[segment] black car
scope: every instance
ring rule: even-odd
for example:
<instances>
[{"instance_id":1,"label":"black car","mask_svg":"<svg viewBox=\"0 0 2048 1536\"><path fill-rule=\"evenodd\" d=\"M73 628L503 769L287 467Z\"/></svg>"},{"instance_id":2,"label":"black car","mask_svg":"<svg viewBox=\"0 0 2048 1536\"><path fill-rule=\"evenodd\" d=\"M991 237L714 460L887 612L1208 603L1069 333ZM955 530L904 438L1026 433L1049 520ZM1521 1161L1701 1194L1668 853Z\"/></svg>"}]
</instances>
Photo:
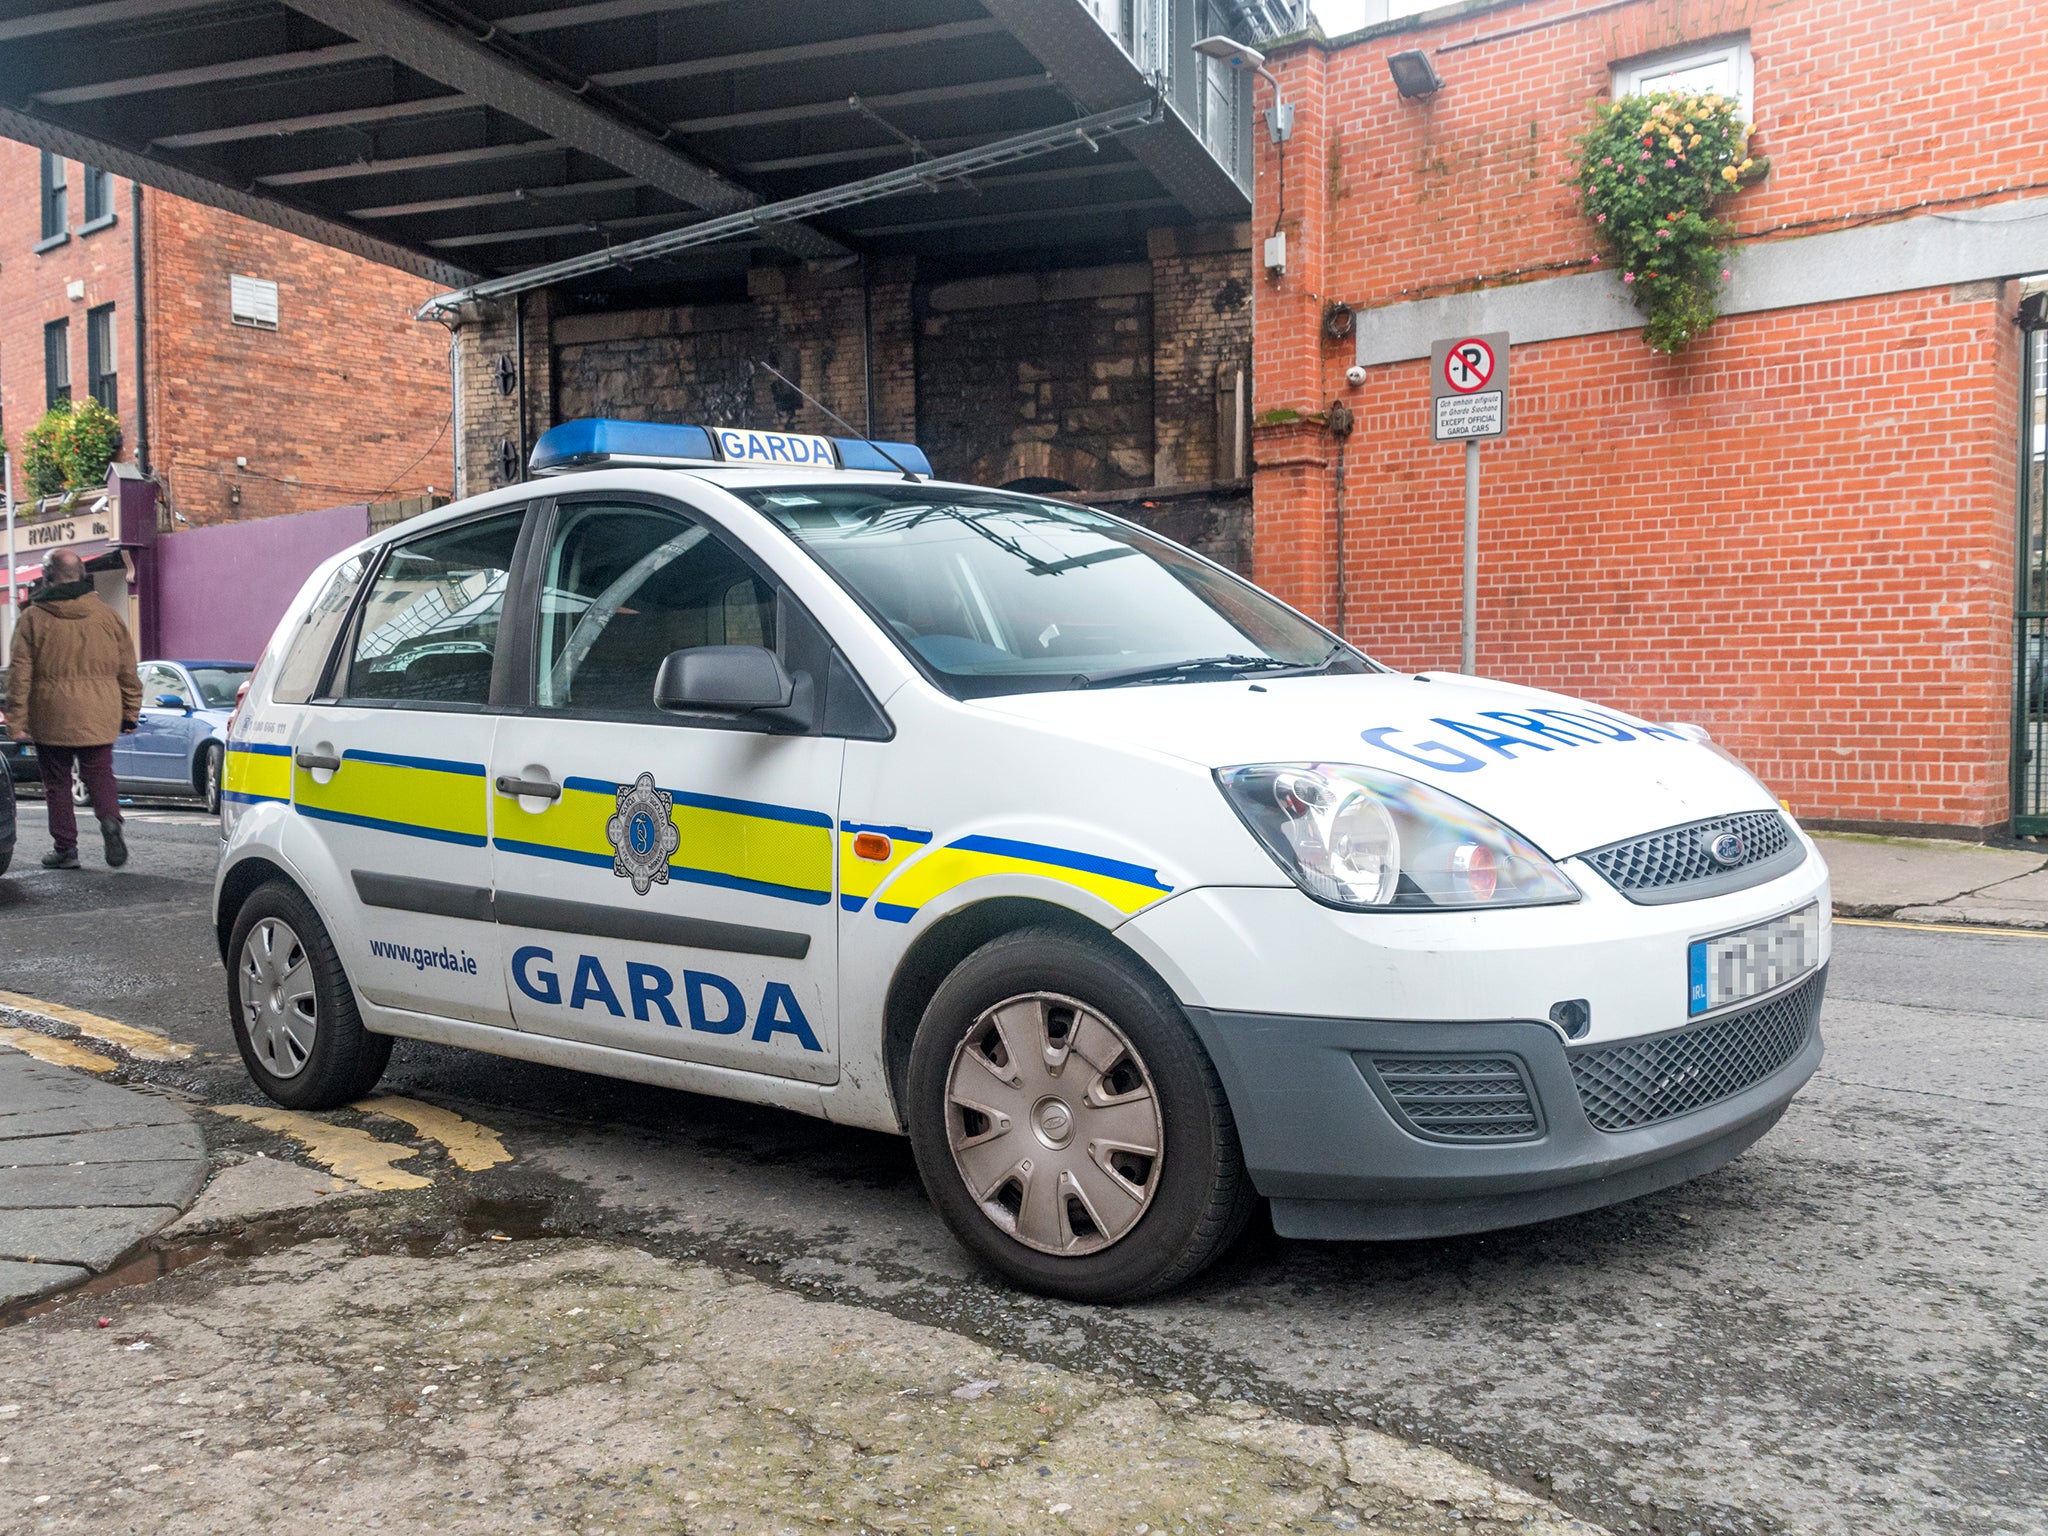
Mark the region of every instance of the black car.
<instances>
[{"instance_id":1,"label":"black car","mask_svg":"<svg viewBox=\"0 0 2048 1536\"><path fill-rule=\"evenodd\" d=\"M29 743L16 741L6 735L4 705L7 675L7 669L0 666L0 764L4 764L6 771L4 775L10 782L10 797L12 782L40 783L40 771L33 746Z\"/></svg>"},{"instance_id":2,"label":"black car","mask_svg":"<svg viewBox=\"0 0 2048 1536\"><path fill-rule=\"evenodd\" d=\"M16 817L16 802L11 777L0 773L0 874L4 874L14 854L17 834Z\"/></svg>"}]
</instances>

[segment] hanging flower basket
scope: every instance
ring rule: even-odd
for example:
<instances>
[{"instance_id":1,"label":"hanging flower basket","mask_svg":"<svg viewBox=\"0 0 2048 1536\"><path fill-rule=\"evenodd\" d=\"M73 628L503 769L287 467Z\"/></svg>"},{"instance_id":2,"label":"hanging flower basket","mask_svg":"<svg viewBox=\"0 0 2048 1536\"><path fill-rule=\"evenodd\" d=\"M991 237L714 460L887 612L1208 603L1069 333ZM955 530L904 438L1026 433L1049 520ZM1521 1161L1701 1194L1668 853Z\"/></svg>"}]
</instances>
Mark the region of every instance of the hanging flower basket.
<instances>
[{"instance_id":1,"label":"hanging flower basket","mask_svg":"<svg viewBox=\"0 0 2048 1536\"><path fill-rule=\"evenodd\" d=\"M1637 96L1595 106L1595 122L1577 141L1578 165L1569 185L1576 187L1605 259L1612 263L1647 321L1644 340L1660 352L1676 353L1710 327L1719 314L1719 293L1731 274L1727 265L1733 225L1713 215L1715 205L1768 173L1769 161L1747 154L1748 124L1741 120L1735 102L1716 93L1673 93Z\"/></svg>"}]
</instances>

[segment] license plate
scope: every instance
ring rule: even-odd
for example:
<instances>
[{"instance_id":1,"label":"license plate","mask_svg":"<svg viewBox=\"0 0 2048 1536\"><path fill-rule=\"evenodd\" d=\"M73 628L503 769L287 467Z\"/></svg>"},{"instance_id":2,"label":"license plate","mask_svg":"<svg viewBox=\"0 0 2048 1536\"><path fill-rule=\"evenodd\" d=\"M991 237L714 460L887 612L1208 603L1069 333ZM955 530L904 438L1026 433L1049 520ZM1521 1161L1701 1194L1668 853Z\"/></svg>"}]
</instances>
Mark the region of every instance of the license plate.
<instances>
[{"instance_id":1,"label":"license plate","mask_svg":"<svg viewBox=\"0 0 2048 1536\"><path fill-rule=\"evenodd\" d=\"M1817 903L1745 929L1694 942L1688 947L1689 1015L1700 1015L1775 990L1813 969L1818 961L1820 925Z\"/></svg>"}]
</instances>

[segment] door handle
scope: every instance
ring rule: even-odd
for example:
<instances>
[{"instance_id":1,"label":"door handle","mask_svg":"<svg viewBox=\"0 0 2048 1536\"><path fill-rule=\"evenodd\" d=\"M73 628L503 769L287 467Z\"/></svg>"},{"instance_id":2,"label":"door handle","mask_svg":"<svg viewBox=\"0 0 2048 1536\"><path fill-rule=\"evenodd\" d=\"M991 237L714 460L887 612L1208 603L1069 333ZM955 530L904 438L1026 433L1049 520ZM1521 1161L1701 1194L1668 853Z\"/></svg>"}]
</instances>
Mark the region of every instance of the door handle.
<instances>
[{"instance_id":1,"label":"door handle","mask_svg":"<svg viewBox=\"0 0 2048 1536\"><path fill-rule=\"evenodd\" d=\"M501 795L513 797L532 797L553 800L559 799L562 789L560 785L544 779L534 780L502 775L495 778L495 787Z\"/></svg>"},{"instance_id":2,"label":"door handle","mask_svg":"<svg viewBox=\"0 0 2048 1536\"><path fill-rule=\"evenodd\" d=\"M302 750L295 753L294 762L300 768L310 770L338 771L343 762L338 756L316 753Z\"/></svg>"}]
</instances>

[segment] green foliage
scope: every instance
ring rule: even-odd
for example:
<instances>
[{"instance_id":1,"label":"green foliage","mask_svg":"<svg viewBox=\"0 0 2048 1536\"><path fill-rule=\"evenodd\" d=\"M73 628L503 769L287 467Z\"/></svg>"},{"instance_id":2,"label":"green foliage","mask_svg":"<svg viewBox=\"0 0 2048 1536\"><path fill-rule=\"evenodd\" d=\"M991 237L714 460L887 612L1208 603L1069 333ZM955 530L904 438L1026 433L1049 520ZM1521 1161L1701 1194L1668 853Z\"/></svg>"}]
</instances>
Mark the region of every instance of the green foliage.
<instances>
[{"instance_id":1,"label":"green foliage","mask_svg":"<svg viewBox=\"0 0 2048 1536\"><path fill-rule=\"evenodd\" d=\"M71 409L69 401L58 401L28 430L23 440L21 463L29 495L38 498L56 495L65 488L64 445L69 432Z\"/></svg>"},{"instance_id":2,"label":"green foliage","mask_svg":"<svg viewBox=\"0 0 2048 1536\"><path fill-rule=\"evenodd\" d=\"M52 405L24 436L20 461L29 494L39 499L66 492L100 487L120 445L120 425L116 416L90 397L79 403L60 401Z\"/></svg>"},{"instance_id":3,"label":"green foliage","mask_svg":"<svg viewBox=\"0 0 2048 1536\"><path fill-rule=\"evenodd\" d=\"M65 483L72 490L101 487L120 444L120 425L117 417L96 400L89 398L74 405L70 415L70 428L61 452Z\"/></svg>"},{"instance_id":4,"label":"green foliage","mask_svg":"<svg viewBox=\"0 0 2048 1536\"><path fill-rule=\"evenodd\" d=\"M1660 352L1677 353L1719 316L1719 293L1729 274L1723 265L1733 226L1712 214L1714 205L1764 175L1769 163L1746 155L1749 126L1738 118L1736 103L1715 93L1694 94L1673 92L1631 97L1596 107L1595 123L1577 140L1578 168L1571 179L1605 255L1615 265L1647 319L1645 341Z\"/></svg>"}]
</instances>

